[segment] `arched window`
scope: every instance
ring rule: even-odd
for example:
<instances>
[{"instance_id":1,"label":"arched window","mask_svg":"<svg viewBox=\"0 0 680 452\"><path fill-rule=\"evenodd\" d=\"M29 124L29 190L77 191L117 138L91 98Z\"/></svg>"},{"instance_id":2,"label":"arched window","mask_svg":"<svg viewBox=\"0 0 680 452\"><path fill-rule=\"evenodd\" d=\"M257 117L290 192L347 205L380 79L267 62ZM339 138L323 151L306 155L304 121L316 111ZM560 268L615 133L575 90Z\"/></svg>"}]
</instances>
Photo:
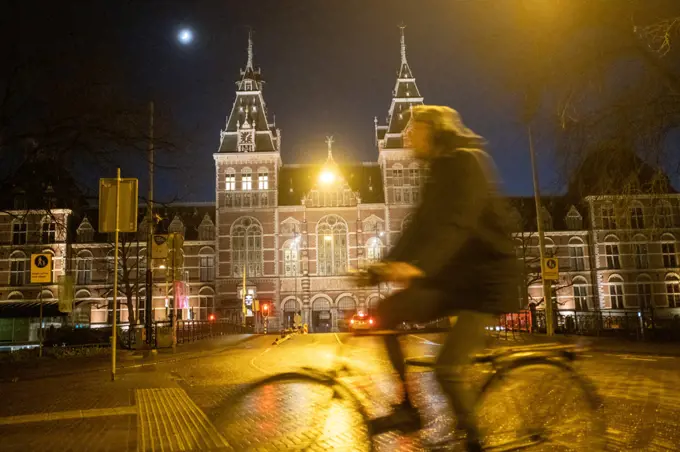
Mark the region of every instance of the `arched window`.
<instances>
[{"instance_id":1,"label":"arched window","mask_svg":"<svg viewBox=\"0 0 680 452\"><path fill-rule=\"evenodd\" d=\"M583 219L581 215L578 211L575 206L572 205L569 210L566 216L565 220L568 230L579 230L583 229Z\"/></svg>"},{"instance_id":2,"label":"arched window","mask_svg":"<svg viewBox=\"0 0 680 452\"><path fill-rule=\"evenodd\" d=\"M168 227L168 232L171 233L177 233L183 235L185 235L185 228L182 219L178 216L180 215L175 215L172 221Z\"/></svg>"},{"instance_id":3,"label":"arched window","mask_svg":"<svg viewBox=\"0 0 680 452\"><path fill-rule=\"evenodd\" d=\"M10 257L10 286L21 286L30 283L30 269L28 257L22 251L14 251Z\"/></svg>"},{"instance_id":4,"label":"arched window","mask_svg":"<svg viewBox=\"0 0 680 452\"><path fill-rule=\"evenodd\" d=\"M644 224L644 212L643 207L641 203L636 201L631 205L629 210L630 216L630 225L631 229L644 229L645 225Z\"/></svg>"},{"instance_id":5,"label":"arched window","mask_svg":"<svg viewBox=\"0 0 680 452\"><path fill-rule=\"evenodd\" d=\"M549 257L554 257L556 254L556 247L554 242L551 238L547 237L544 238L545 249L546 255Z\"/></svg>"},{"instance_id":6,"label":"arched window","mask_svg":"<svg viewBox=\"0 0 680 452\"><path fill-rule=\"evenodd\" d=\"M669 307L676 308L680 307L680 279L676 274L666 276L666 296Z\"/></svg>"},{"instance_id":7,"label":"arched window","mask_svg":"<svg viewBox=\"0 0 680 452\"><path fill-rule=\"evenodd\" d=\"M234 169L234 168L229 167L231 168L227 168L225 175L225 191L235 191L236 189L236 173Z\"/></svg>"},{"instance_id":8,"label":"arched window","mask_svg":"<svg viewBox=\"0 0 680 452\"><path fill-rule=\"evenodd\" d=\"M670 204L667 200L660 200L655 207L655 215L656 225L661 228L669 228L674 227L674 223L673 212L672 208Z\"/></svg>"},{"instance_id":9,"label":"arched window","mask_svg":"<svg viewBox=\"0 0 680 452\"><path fill-rule=\"evenodd\" d=\"M15 219L12 223L12 245L25 245L27 242L27 224L22 220Z\"/></svg>"},{"instance_id":10,"label":"arched window","mask_svg":"<svg viewBox=\"0 0 680 452\"><path fill-rule=\"evenodd\" d=\"M342 319L346 322L349 322L352 317L356 314L356 303L354 299L350 296L343 296L337 301L338 319Z\"/></svg>"},{"instance_id":11,"label":"arched window","mask_svg":"<svg viewBox=\"0 0 680 452\"><path fill-rule=\"evenodd\" d=\"M622 277L618 275L613 275L608 279L609 296L610 308L615 309L624 309L624 282Z\"/></svg>"},{"instance_id":12,"label":"arched window","mask_svg":"<svg viewBox=\"0 0 680 452\"><path fill-rule=\"evenodd\" d=\"M601 223L602 229L615 229L617 228L615 212L614 208L611 204L607 204L602 206L600 211L601 213Z\"/></svg>"},{"instance_id":13,"label":"arched window","mask_svg":"<svg viewBox=\"0 0 680 452\"><path fill-rule=\"evenodd\" d=\"M639 275L636 279L637 296L638 306L644 309L652 306L652 285L650 277L644 274L643 275Z\"/></svg>"},{"instance_id":14,"label":"arched window","mask_svg":"<svg viewBox=\"0 0 680 452\"><path fill-rule=\"evenodd\" d=\"M199 240L206 241L211 241L215 239L215 227L208 213L206 213L203 218L198 228Z\"/></svg>"},{"instance_id":15,"label":"arched window","mask_svg":"<svg viewBox=\"0 0 680 452\"><path fill-rule=\"evenodd\" d=\"M200 289L198 299L198 310L196 318L198 320L209 320L209 315L214 313L215 306L214 305L214 290L209 287L204 287Z\"/></svg>"},{"instance_id":16,"label":"arched window","mask_svg":"<svg viewBox=\"0 0 680 452\"><path fill-rule=\"evenodd\" d=\"M632 241L633 255L634 260L636 269L645 269L649 268L648 244L648 240L643 234L638 234L634 236Z\"/></svg>"},{"instance_id":17,"label":"arched window","mask_svg":"<svg viewBox=\"0 0 680 452\"><path fill-rule=\"evenodd\" d=\"M286 241L283 247L284 259L284 276L295 276L299 274L299 248L300 236L298 235L293 239Z\"/></svg>"},{"instance_id":18,"label":"arched window","mask_svg":"<svg viewBox=\"0 0 680 452\"><path fill-rule=\"evenodd\" d=\"M376 262L381 260L383 256L383 245L381 241L378 237L372 237L367 241L366 248L366 254L368 262Z\"/></svg>"},{"instance_id":19,"label":"arched window","mask_svg":"<svg viewBox=\"0 0 680 452\"><path fill-rule=\"evenodd\" d=\"M14 291L10 293L8 297L8 300L23 300L24 298L24 294L18 291Z\"/></svg>"},{"instance_id":20,"label":"arched window","mask_svg":"<svg viewBox=\"0 0 680 452\"><path fill-rule=\"evenodd\" d=\"M252 190L252 170L247 167L242 169L241 174L241 188L243 191L247 191Z\"/></svg>"},{"instance_id":21,"label":"arched window","mask_svg":"<svg viewBox=\"0 0 680 452\"><path fill-rule=\"evenodd\" d=\"M675 237L671 234L666 233L661 236L661 243L663 262L665 268L677 268L678 266L676 243Z\"/></svg>"},{"instance_id":22,"label":"arched window","mask_svg":"<svg viewBox=\"0 0 680 452\"><path fill-rule=\"evenodd\" d=\"M80 243L91 243L94 239L94 229L92 225L87 217L85 217L79 226L77 230L77 241Z\"/></svg>"},{"instance_id":23,"label":"arched window","mask_svg":"<svg viewBox=\"0 0 680 452\"><path fill-rule=\"evenodd\" d=\"M269 186L268 169L264 167L262 167L258 169L258 189L261 190L268 190Z\"/></svg>"},{"instance_id":24,"label":"arched window","mask_svg":"<svg viewBox=\"0 0 680 452\"><path fill-rule=\"evenodd\" d=\"M569 240L568 249L569 247L570 267L571 271L583 271L585 268L585 261L584 252L585 246L582 239L577 237L573 237Z\"/></svg>"},{"instance_id":25,"label":"arched window","mask_svg":"<svg viewBox=\"0 0 680 452\"><path fill-rule=\"evenodd\" d=\"M92 283L93 256L91 252L87 250L83 250L78 253L76 260L76 284L81 285L87 285Z\"/></svg>"},{"instance_id":26,"label":"arched window","mask_svg":"<svg viewBox=\"0 0 680 452\"><path fill-rule=\"evenodd\" d=\"M610 235L605 238L605 251L604 255L607 269L620 269L621 267L620 261L619 244L619 238L613 235Z\"/></svg>"},{"instance_id":27,"label":"arched window","mask_svg":"<svg viewBox=\"0 0 680 452\"><path fill-rule=\"evenodd\" d=\"M335 215L329 215L321 219L317 226L317 231L318 275L338 275L346 273L348 264L347 255L347 238L348 230L346 222L341 218Z\"/></svg>"},{"instance_id":28,"label":"arched window","mask_svg":"<svg viewBox=\"0 0 680 452\"><path fill-rule=\"evenodd\" d=\"M242 276L245 268L247 276L261 276L263 265L263 231L258 221L250 217L242 217L233 224L231 229L232 243L232 276Z\"/></svg>"},{"instance_id":29,"label":"arched window","mask_svg":"<svg viewBox=\"0 0 680 452\"><path fill-rule=\"evenodd\" d=\"M44 216L41 222L41 243L46 244L56 243L56 223L53 218L49 216Z\"/></svg>"},{"instance_id":30,"label":"arched window","mask_svg":"<svg viewBox=\"0 0 680 452\"><path fill-rule=\"evenodd\" d=\"M215 254L213 249L208 247L203 247L199 252L199 280L202 282L207 282L215 280Z\"/></svg>"},{"instance_id":31,"label":"arched window","mask_svg":"<svg viewBox=\"0 0 680 452\"><path fill-rule=\"evenodd\" d=\"M578 311L589 310L588 296L587 285L587 281L582 277L575 277L572 281L573 286L574 309Z\"/></svg>"}]
</instances>

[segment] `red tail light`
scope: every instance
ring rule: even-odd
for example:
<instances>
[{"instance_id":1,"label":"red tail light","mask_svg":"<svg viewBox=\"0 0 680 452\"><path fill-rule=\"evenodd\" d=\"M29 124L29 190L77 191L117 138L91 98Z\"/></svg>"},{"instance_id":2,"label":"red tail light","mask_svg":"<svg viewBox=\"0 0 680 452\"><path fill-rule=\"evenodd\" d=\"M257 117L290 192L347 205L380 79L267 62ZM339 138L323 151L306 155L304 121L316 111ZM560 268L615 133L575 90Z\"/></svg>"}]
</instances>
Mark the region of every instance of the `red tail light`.
<instances>
[{"instance_id":1,"label":"red tail light","mask_svg":"<svg viewBox=\"0 0 680 452\"><path fill-rule=\"evenodd\" d=\"M215 319L215 315L214 314L210 314L209 316L209 320L212 321L216 320Z\"/></svg>"}]
</instances>

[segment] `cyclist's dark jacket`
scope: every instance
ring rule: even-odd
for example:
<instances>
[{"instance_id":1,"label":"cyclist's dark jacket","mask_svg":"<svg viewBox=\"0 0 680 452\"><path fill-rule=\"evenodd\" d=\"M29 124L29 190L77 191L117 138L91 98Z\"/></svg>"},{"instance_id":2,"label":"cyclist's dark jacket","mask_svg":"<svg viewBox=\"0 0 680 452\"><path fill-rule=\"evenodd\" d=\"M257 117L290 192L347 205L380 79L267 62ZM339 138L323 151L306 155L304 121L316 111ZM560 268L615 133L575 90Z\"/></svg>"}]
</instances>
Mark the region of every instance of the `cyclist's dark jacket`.
<instances>
[{"instance_id":1,"label":"cyclist's dark jacket","mask_svg":"<svg viewBox=\"0 0 680 452\"><path fill-rule=\"evenodd\" d=\"M416 210L412 221L388 256L386 260L408 262L421 269L428 276L422 284L439 289L446 294L447 304L454 309L468 309L491 313L514 312L519 308L519 268L508 226L508 211L506 203L497 192L495 170L490 155L479 149L456 149L438 153L430 162L430 174L425 186L421 203Z\"/></svg>"}]
</instances>

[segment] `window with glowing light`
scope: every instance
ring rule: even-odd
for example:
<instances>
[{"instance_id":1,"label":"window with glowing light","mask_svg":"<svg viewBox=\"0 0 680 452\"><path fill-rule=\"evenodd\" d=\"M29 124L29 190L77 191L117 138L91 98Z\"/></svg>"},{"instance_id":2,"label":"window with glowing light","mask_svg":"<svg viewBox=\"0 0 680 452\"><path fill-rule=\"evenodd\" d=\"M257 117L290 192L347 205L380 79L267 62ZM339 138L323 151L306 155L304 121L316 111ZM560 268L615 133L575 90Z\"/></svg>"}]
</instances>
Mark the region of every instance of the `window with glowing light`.
<instances>
[{"instance_id":1,"label":"window with glowing light","mask_svg":"<svg viewBox=\"0 0 680 452\"><path fill-rule=\"evenodd\" d=\"M366 250L367 261L370 263L381 261L383 252L382 254L383 245L381 241L378 237L372 237L367 241Z\"/></svg>"},{"instance_id":2,"label":"window with glowing light","mask_svg":"<svg viewBox=\"0 0 680 452\"><path fill-rule=\"evenodd\" d=\"M232 275L238 277L243 275L244 269L246 272L246 276L261 276L263 265L263 248L262 244L263 236L263 232L259 223L254 219L250 217L242 217L234 223L231 230L232 244Z\"/></svg>"},{"instance_id":3,"label":"window with glowing light","mask_svg":"<svg viewBox=\"0 0 680 452\"><path fill-rule=\"evenodd\" d=\"M587 310L589 309L588 301L587 288L587 281L582 277L575 277L572 282L573 282L573 289L574 309L578 311Z\"/></svg>"},{"instance_id":4,"label":"window with glowing light","mask_svg":"<svg viewBox=\"0 0 680 452\"><path fill-rule=\"evenodd\" d=\"M252 190L252 172L250 168L244 168L241 172L241 177L242 185L241 189L245 191L248 190Z\"/></svg>"},{"instance_id":5,"label":"window with glowing light","mask_svg":"<svg viewBox=\"0 0 680 452\"><path fill-rule=\"evenodd\" d=\"M299 242L295 239L286 242L283 249L284 253L284 276L294 276L298 275L299 267Z\"/></svg>"},{"instance_id":6,"label":"window with glowing light","mask_svg":"<svg viewBox=\"0 0 680 452\"><path fill-rule=\"evenodd\" d=\"M323 276L334 275L341 275L347 272L348 259L347 240L348 229L345 221L341 218L335 215L328 215L320 220L317 226L317 252L318 274Z\"/></svg>"},{"instance_id":7,"label":"window with glowing light","mask_svg":"<svg viewBox=\"0 0 680 452\"><path fill-rule=\"evenodd\" d=\"M225 180L225 190L228 191L235 191L236 189L236 174L234 169L232 168L228 168L226 173Z\"/></svg>"},{"instance_id":8,"label":"window with glowing light","mask_svg":"<svg viewBox=\"0 0 680 452\"><path fill-rule=\"evenodd\" d=\"M258 189L261 190L268 190L269 188L268 170L265 168L260 168L258 171Z\"/></svg>"}]
</instances>

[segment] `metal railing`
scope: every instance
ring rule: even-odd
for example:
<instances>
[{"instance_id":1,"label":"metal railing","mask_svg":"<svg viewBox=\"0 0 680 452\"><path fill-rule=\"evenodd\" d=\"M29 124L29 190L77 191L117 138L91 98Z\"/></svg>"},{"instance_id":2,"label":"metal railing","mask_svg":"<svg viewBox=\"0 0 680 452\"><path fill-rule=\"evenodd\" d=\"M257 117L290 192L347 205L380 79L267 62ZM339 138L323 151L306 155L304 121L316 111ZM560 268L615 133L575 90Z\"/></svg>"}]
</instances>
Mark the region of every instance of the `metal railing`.
<instances>
[{"instance_id":1,"label":"metal railing","mask_svg":"<svg viewBox=\"0 0 680 452\"><path fill-rule=\"evenodd\" d=\"M680 309L674 308L653 308L644 310L632 309L616 309L595 311L559 310L554 311L555 334L574 335L617 337L636 340L680 341ZM499 316L497 324L491 329L495 335L509 337L517 334L546 333L546 314L544 310L526 310L515 313L510 313Z\"/></svg>"},{"instance_id":2,"label":"metal railing","mask_svg":"<svg viewBox=\"0 0 680 452\"><path fill-rule=\"evenodd\" d=\"M249 332L247 327L229 321L219 320L179 320L177 323L177 344L183 344L193 342L204 339L216 337L229 334L237 334ZM172 321L155 321L152 325L150 342L154 348L172 347ZM124 348L132 349L137 347L137 342L142 340L144 328L142 325L138 325L134 328L123 331L119 334L119 345Z\"/></svg>"}]
</instances>

